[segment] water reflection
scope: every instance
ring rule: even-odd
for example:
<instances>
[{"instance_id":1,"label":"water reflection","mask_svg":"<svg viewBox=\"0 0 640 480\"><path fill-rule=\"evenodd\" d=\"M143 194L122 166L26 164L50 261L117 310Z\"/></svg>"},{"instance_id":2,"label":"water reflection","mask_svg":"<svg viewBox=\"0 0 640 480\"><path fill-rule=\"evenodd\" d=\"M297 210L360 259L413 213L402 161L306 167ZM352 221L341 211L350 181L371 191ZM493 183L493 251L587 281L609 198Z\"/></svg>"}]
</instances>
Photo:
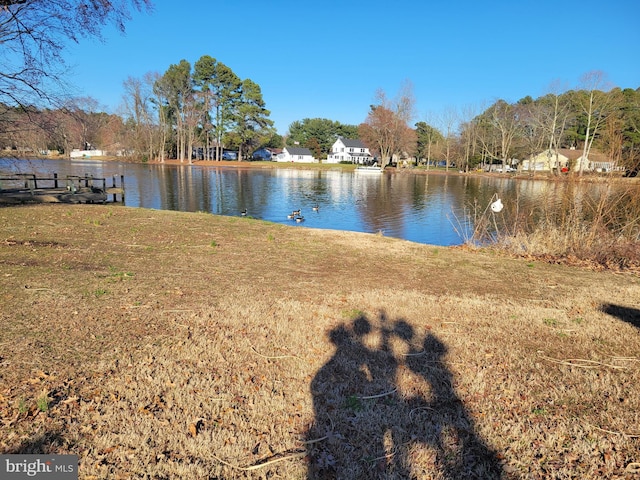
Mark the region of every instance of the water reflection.
<instances>
[{"instance_id":1,"label":"water reflection","mask_svg":"<svg viewBox=\"0 0 640 480\"><path fill-rule=\"evenodd\" d=\"M94 161L20 160L0 159L0 174L27 173L70 175L105 177L124 175L126 184L126 202L127 206L194 212L200 211L235 216L246 208L249 216L274 222L295 225L287 216L293 210L301 209L305 219L305 227L378 233L421 243L440 245L461 244L472 228L470 210L474 204L481 209L486 207L494 195L499 195L505 204L505 213L518 214L527 210L527 205L545 202L555 205L560 215L568 207L563 204L568 195L579 204L585 198L602 194L605 187L592 185L588 189L571 183L484 177L404 174L358 175L337 170L333 171L274 169L246 169L215 167L149 165ZM313 211L311 206L320 205L319 211Z\"/></svg>"}]
</instances>

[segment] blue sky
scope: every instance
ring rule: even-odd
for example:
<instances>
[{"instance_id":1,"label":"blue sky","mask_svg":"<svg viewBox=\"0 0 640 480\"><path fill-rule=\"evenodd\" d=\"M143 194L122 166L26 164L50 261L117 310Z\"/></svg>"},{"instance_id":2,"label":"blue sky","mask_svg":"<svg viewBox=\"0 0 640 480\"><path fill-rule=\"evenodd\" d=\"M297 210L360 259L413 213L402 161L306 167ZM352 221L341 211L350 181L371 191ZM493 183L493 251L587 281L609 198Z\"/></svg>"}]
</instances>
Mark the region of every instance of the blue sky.
<instances>
[{"instance_id":1,"label":"blue sky","mask_svg":"<svg viewBox=\"0 0 640 480\"><path fill-rule=\"evenodd\" d=\"M401 0L391 1L327 0L312 2L285 0L182 0L155 0L151 14L134 14L123 35L111 28L105 29L103 43L90 38L71 46L66 56L78 94L95 98L107 111L116 112L124 91L122 84L128 76L142 78L146 72L164 73L170 65L186 58L192 65L203 55L210 55L229 66L241 79L249 78L258 84L279 133L285 134L292 121L308 118L328 118L348 125L363 122L379 88L393 98L406 80L412 83L416 102L416 119L436 125L452 112L479 112L499 98L513 102L527 95L537 98L560 86L560 91L579 87L582 74L601 69L614 87L640 88L640 3L636 0L543 0L533 1Z\"/></svg>"}]
</instances>

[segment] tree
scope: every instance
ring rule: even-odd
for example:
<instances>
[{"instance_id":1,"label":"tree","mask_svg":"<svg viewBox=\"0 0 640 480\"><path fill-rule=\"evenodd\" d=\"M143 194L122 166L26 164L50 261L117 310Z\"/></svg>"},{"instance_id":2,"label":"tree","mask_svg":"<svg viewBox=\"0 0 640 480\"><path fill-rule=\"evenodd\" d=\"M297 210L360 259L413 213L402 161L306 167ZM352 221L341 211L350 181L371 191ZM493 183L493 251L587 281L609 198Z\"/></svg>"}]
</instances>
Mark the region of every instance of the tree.
<instances>
[{"instance_id":1,"label":"tree","mask_svg":"<svg viewBox=\"0 0 640 480\"><path fill-rule=\"evenodd\" d=\"M454 148L457 144L456 129L456 124L458 120L458 116L454 108L448 108L442 113L440 122L444 133L444 147L443 151L445 159L445 168L447 172L451 164L452 157Z\"/></svg>"},{"instance_id":2,"label":"tree","mask_svg":"<svg viewBox=\"0 0 640 480\"><path fill-rule=\"evenodd\" d=\"M34 107L21 108L17 107L9 107L0 103L0 148L14 150L20 154L36 152L45 149L48 142L46 136L46 132L38 127L48 122L50 116L46 113L40 112Z\"/></svg>"},{"instance_id":3,"label":"tree","mask_svg":"<svg viewBox=\"0 0 640 480\"><path fill-rule=\"evenodd\" d=\"M124 104L125 114L128 118L130 126L130 135L127 143L132 147L137 157L148 160L153 159L157 146L154 138L157 130L156 125L155 116L153 112L154 101L153 92L153 84L155 80L153 74L149 73L144 76L144 80L140 80L132 77L127 78L123 84L125 91L123 98Z\"/></svg>"},{"instance_id":4,"label":"tree","mask_svg":"<svg viewBox=\"0 0 640 480\"><path fill-rule=\"evenodd\" d=\"M622 155L624 139L624 125L623 110L620 109L609 115L605 122L604 127L602 131L601 148L608 158L617 165L622 164Z\"/></svg>"},{"instance_id":5,"label":"tree","mask_svg":"<svg viewBox=\"0 0 640 480\"><path fill-rule=\"evenodd\" d=\"M76 148L85 149L92 149L97 147L100 142L101 129L105 126L109 119L99 106L97 101L91 97L78 97L69 100L64 106L62 111L66 113L69 119L67 126L68 131L73 133L73 139L72 146Z\"/></svg>"},{"instance_id":6,"label":"tree","mask_svg":"<svg viewBox=\"0 0 640 480\"><path fill-rule=\"evenodd\" d=\"M472 166L476 166L479 161L477 150L478 143L477 138L477 123L473 120L476 116L476 108L469 106L465 106L461 111L461 117L463 118L459 126L459 138L461 145L461 152L463 152L460 159L461 164L460 166L465 172Z\"/></svg>"},{"instance_id":7,"label":"tree","mask_svg":"<svg viewBox=\"0 0 640 480\"><path fill-rule=\"evenodd\" d=\"M307 143L306 147L311 151L314 157L315 158L319 159L323 157L323 154L322 149L316 138L311 138Z\"/></svg>"},{"instance_id":8,"label":"tree","mask_svg":"<svg viewBox=\"0 0 640 480\"><path fill-rule=\"evenodd\" d=\"M160 161L164 161L167 152L178 159L191 161L195 147L203 147L204 159L221 158L225 143L238 149L241 157L243 148L250 148L258 144L274 143L280 147L283 139L274 137L271 121L259 86L250 80L241 81L230 68L209 55L203 55L192 68L188 60L182 60L177 64L172 64L163 75L147 74L144 81L129 78L125 84L127 94L125 102L130 124L139 129L142 125L147 126L149 157L152 151L160 151ZM157 119L152 114L153 106L157 109ZM154 137L156 145L152 150L150 146Z\"/></svg>"},{"instance_id":9,"label":"tree","mask_svg":"<svg viewBox=\"0 0 640 480\"><path fill-rule=\"evenodd\" d=\"M235 133L237 133L241 140L238 153L238 159L242 161L242 153L243 147L249 147L256 146L259 138L264 137L268 135L268 129L272 127L274 123L268 118L270 111L266 110L260 87L251 80L247 79L242 82L235 115Z\"/></svg>"},{"instance_id":10,"label":"tree","mask_svg":"<svg viewBox=\"0 0 640 480\"><path fill-rule=\"evenodd\" d=\"M51 102L58 93L63 90L65 64L64 60L65 44L68 40L79 42L82 37L100 37L101 28L108 24L115 24L123 33L125 23L130 17L130 9L141 10L151 8L151 0L5 0L0 9L0 42L2 54L0 58L0 103L23 107Z\"/></svg>"},{"instance_id":11,"label":"tree","mask_svg":"<svg viewBox=\"0 0 640 480\"><path fill-rule=\"evenodd\" d=\"M512 105L503 100L498 100L483 113L478 120L478 139L482 145L484 157L493 160L500 160L504 168L511 154L514 143L522 132L522 125L520 117L520 112L523 106L516 105Z\"/></svg>"},{"instance_id":12,"label":"tree","mask_svg":"<svg viewBox=\"0 0 640 480\"><path fill-rule=\"evenodd\" d=\"M411 85L407 82L394 100L389 100L381 89L376 95L377 104L372 105L369 113L364 123L360 125L359 130L360 138L370 149L378 154L380 158L380 165L383 169L390 163L394 155L399 155L405 152L413 152L415 148L415 132L408 126L414 115L415 100L413 94Z\"/></svg>"},{"instance_id":13,"label":"tree","mask_svg":"<svg viewBox=\"0 0 640 480\"><path fill-rule=\"evenodd\" d=\"M101 28L108 24L114 24L124 33L124 23L130 18L130 8L140 11L151 9L151 0L3 0L0 6L0 106L0 137L4 137L17 146L33 145L32 151L46 150L47 144L67 153L71 144L65 126L70 116L55 108L67 102L64 98L68 87L65 81L65 45L70 41L79 42L82 37L100 37Z\"/></svg>"},{"instance_id":14,"label":"tree","mask_svg":"<svg viewBox=\"0 0 640 480\"><path fill-rule=\"evenodd\" d=\"M533 128L541 127L542 133L548 141L548 151L550 155L555 155L555 173L559 173L559 162L558 160L559 150L562 144L570 117L570 108L567 99L556 93L551 93L539 99L528 108L528 114L530 118L530 122L535 124ZM530 150L529 154L535 154L539 152ZM540 146L544 144L544 139L541 139Z\"/></svg>"},{"instance_id":15,"label":"tree","mask_svg":"<svg viewBox=\"0 0 640 480\"><path fill-rule=\"evenodd\" d=\"M353 139L358 138L358 126L341 124L340 122L322 118L305 118L301 121L295 121L290 124L287 139L287 144L291 146L298 144L312 150L317 158L321 158L330 152L332 146L338 137L343 137Z\"/></svg>"},{"instance_id":16,"label":"tree","mask_svg":"<svg viewBox=\"0 0 640 480\"><path fill-rule=\"evenodd\" d=\"M187 146L190 135L188 131L188 127L190 123L188 118L191 112L193 99L193 87L191 81L191 66L189 62L183 59L177 64L170 65L166 72L157 82L157 88L160 95L166 102L166 107L168 107L169 117L172 125L175 124L175 134L176 158L183 161L187 158L191 159L191 150L187 150Z\"/></svg>"},{"instance_id":17,"label":"tree","mask_svg":"<svg viewBox=\"0 0 640 480\"><path fill-rule=\"evenodd\" d=\"M279 149L284 147L284 140L282 136L275 131L275 129L270 129L267 136L261 140L261 146L272 148Z\"/></svg>"},{"instance_id":18,"label":"tree","mask_svg":"<svg viewBox=\"0 0 640 480\"><path fill-rule=\"evenodd\" d=\"M550 104L538 103L528 103L522 106L520 118L521 124L522 149L521 152L524 156L532 157L543 151L545 144L548 145L547 154L549 160L549 164L555 166L555 172L557 173L559 169L558 154L556 140L558 139L551 133L556 130L554 125L557 120L556 116L555 103L553 109ZM529 169L531 174L535 176L535 166L530 160ZM552 161L552 155L555 155L555 162Z\"/></svg>"},{"instance_id":19,"label":"tree","mask_svg":"<svg viewBox=\"0 0 640 480\"><path fill-rule=\"evenodd\" d=\"M166 156L171 133L171 120L172 114L168 99L168 85L160 74L154 74L153 79L153 86L152 88L154 96L151 100L158 112L158 119L160 136L159 143L159 159L161 163L164 163Z\"/></svg>"},{"instance_id":20,"label":"tree","mask_svg":"<svg viewBox=\"0 0 640 480\"><path fill-rule=\"evenodd\" d=\"M338 136L350 139L359 139L358 132L358 125L341 124L340 122L336 122L337 137ZM327 152L331 150L329 149Z\"/></svg>"},{"instance_id":21,"label":"tree","mask_svg":"<svg viewBox=\"0 0 640 480\"><path fill-rule=\"evenodd\" d=\"M444 143L444 137L436 128L429 125L425 122L420 121L415 124L416 130L417 145L416 152L417 158L420 160L425 159L428 168L432 159L432 155L435 151L436 148Z\"/></svg>"},{"instance_id":22,"label":"tree","mask_svg":"<svg viewBox=\"0 0 640 480\"><path fill-rule=\"evenodd\" d=\"M584 92L581 96L580 104L586 117L586 129L584 141L582 159L579 166L579 175L583 175L584 165L587 160L594 141L600 129L613 110L615 103L613 95L607 95L605 92L598 90L606 85L605 76L603 72L599 71L592 71L584 74L581 80L585 88Z\"/></svg>"},{"instance_id":23,"label":"tree","mask_svg":"<svg viewBox=\"0 0 640 480\"><path fill-rule=\"evenodd\" d=\"M216 158L220 161L223 148L223 138L233 122L234 112L237 106L237 102L241 94L242 81L228 66L208 55L203 55L194 66L194 84L198 87L204 103L203 112L206 116L203 118L202 125L207 135L213 133L216 149ZM209 148L207 139L207 155Z\"/></svg>"},{"instance_id":24,"label":"tree","mask_svg":"<svg viewBox=\"0 0 640 480\"><path fill-rule=\"evenodd\" d=\"M214 121L215 113L212 114L212 110L217 103L213 89L217 74L217 60L208 55L203 55L194 65L193 79L196 88L198 89L202 104L201 130L204 143L204 159L208 161L211 157L212 142L217 138L214 133Z\"/></svg>"},{"instance_id":25,"label":"tree","mask_svg":"<svg viewBox=\"0 0 640 480\"><path fill-rule=\"evenodd\" d=\"M623 134L622 156L623 166L625 167L627 175L637 174L640 169L640 88L635 90L629 88L622 90L622 110L624 121Z\"/></svg>"},{"instance_id":26,"label":"tree","mask_svg":"<svg viewBox=\"0 0 640 480\"><path fill-rule=\"evenodd\" d=\"M121 116L116 114L108 114L101 112L100 114L103 118L98 132L96 145L109 154L117 153L122 150L126 136L126 127Z\"/></svg>"}]
</instances>

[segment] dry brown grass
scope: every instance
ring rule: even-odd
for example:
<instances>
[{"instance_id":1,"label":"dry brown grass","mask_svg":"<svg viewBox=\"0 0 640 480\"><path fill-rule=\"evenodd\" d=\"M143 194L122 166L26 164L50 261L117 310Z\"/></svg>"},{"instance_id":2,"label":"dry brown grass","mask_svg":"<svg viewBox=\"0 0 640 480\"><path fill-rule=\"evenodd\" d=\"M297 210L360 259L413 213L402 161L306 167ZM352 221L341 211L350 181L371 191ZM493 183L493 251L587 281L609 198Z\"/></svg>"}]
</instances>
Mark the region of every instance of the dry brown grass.
<instances>
[{"instance_id":1,"label":"dry brown grass","mask_svg":"<svg viewBox=\"0 0 640 480\"><path fill-rule=\"evenodd\" d=\"M588 190L580 181L569 179L560 192L554 192L549 201L523 207L517 201L498 214L494 214L488 206L476 205L469 208L469 219L475 228L466 241L470 244L490 244L495 248L517 255L548 261L611 270L640 272L640 189L637 182L629 182L623 179L590 180Z\"/></svg>"},{"instance_id":2,"label":"dry brown grass","mask_svg":"<svg viewBox=\"0 0 640 480\"><path fill-rule=\"evenodd\" d=\"M108 206L56 206L0 208L0 297L0 453L71 452L81 457L80 478L97 478L630 478L640 470L640 277L503 257L489 252L427 246L372 235L294 228L247 219Z\"/></svg>"}]
</instances>

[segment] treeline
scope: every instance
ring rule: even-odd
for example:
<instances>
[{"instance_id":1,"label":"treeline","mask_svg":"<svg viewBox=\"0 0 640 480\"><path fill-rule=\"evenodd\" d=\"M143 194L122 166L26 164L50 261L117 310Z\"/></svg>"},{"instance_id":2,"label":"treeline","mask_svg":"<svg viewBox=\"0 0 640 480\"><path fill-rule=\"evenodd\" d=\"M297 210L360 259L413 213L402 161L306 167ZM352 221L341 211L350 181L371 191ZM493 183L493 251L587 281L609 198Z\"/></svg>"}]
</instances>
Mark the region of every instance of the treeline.
<instances>
[{"instance_id":1,"label":"treeline","mask_svg":"<svg viewBox=\"0 0 640 480\"><path fill-rule=\"evenodd\" d=\"M586 159L593 150L604 154L608 160L625 169L637 171L640 164L640 90L613 88L607 92L593 88L571 90L561 94L550 94L534 99L528 96L512 104L499 100L478 115L467 121L460 122L456 130L431 133L418 137L418 156L425 156L428 148L439 147L440 154L447 162L455 159L460 165L472 167L480 163L508 163L514 159L524 159L547 150L554 151L564 148L577 149Z\"/></svg>"},{"instance_id":2,"label":"treeline","mask_svg":"<svg viewBox=\"0 0 640 480\"><path fill-rule=\"evenodd\" d=\"M54 109L38 109L34 107L11 107L0 103L0 147L5 153L12 152L18 155L38 155L53 151L68 154L73 148L90 149L97 146L114 152L119 151L126 143L127 130L122 118L118 115L99 112L96 100L89 98L75 98Z\"/></svg>"},{"instance_id":3,"label":"treeline","mask_svg":"<svg viewBox=\"0 0 640 480\"><path fill-rule=\"evenodd\" d=\"M156 158L162 161L167 157L190 161L194 157L206 160L220 159L223 149L237 150L239 159L256 147L280 142L266 108L259 85L249 79L241 80L230 67L205 54L192 66L186 59L170 66L163 75L150 74L141 79L129 78L125 83L125 106L126 124L133 133L131 149L144 159Z\"/></svg>"},{"instance_id":4,"label":"treeline","mask_svg":"<svg viewBox=\"0 0 640 480\"><path fill-rule=\"evenodd\" d=\"M640 90L614 88L606 91L597 88L602 81L599 71L585 76L591 80L591 87L555 94L551 93L535 99L528 96L514 103L498 100L480 113L448 111L432 121L411 122L415 102L410 88L405 87L396 98L390 99L380 91L366 119L359 125L345 125L329 119L307 118L292 123L285 140L287 145L298 145L309 148L316 158L325 158L337 136L361 139L379 159L385 165L398 160L427 164L437 163L464 169L495 163L509 165L545 151L553 152L564 148L577 150L587 159L592 152L599 152L623 170L637 171L640 166Z\"/></svg>"},{"instance_id":5,"label":"treeline","mask_svg":"<svg viewBox=\"0 0 640 480\"><path fill-rule=\"evenodd\" d=\"M585 76L587 87L558 94L548 94L536 99L528 96L514 103L498 100L479 113L450 110L430 122L421 121L410 126L414 101L411 91L406 89L396 99L390 100L381 91L376 105L372 105L366 120L358 129L360 137L384 165L396 160L429 164L437 163L465 170L487 164L517 165L520 161L547 151L550 155L564 148L577 149L586 160L592 152L597 151L621 169L637 172L640 166L640 90L614 88L606 91L597 88L603 84L601 72L592 72ZM580 174L586 162L579 162Z\"/></svg>"},{"instance_id":6,"label":"treeline","mask_svg":"<svg viewBox=\"0 0 640 480\"><path fill-rule=\"evenodd\" d=\"M227 66L206 54L193 65L185 60L170 66L164 74L148 74L141 78L128 78L124 85L123 108L117 115L101 112L96 101L90 98L77 98L54 109L0 106L0 148L35 153L53 149L66 154L73 148L100 148L110 154L120 154L143 161L172 158L187 161L194 159L220 159L224 150L236 151L239 159L247 158L259 147L303 146L309 148L317 159L326 158L337 136L361 139L384 165L396 160L427 164L440 163L460 169L471 169L481 164L496 163L511 164L542 152L570 148L576 149L587 159L592 151L597 151L623 169L637 172L640 166L640 89L601 89L602 79L599 71L587 75L591 86L558 94L551 93L535 99L528 96L514 103L498 100L480 113L449 111L430 121L412 122L415 101L410 88L405 88L397 98L389 100L383 92L378 92L377 102L361 125L347 125L324 118L306 118L292 123L284 139L276 133L258 85L249 79L242 80Z\"/></svg>"},{"instance_id":7,"label":"treeline","mask_svg":"<svg viewBox=\"0 0 640 480\"><path fill-rule=\"evenodd\" d=\"M282 140L274 129L259 86L249 79L240 79L229 67L205 54L192 66L186 59L170 66L164 74L147 74L141 79L129 77L125 82L122 111L117 115L110 115L99 111L96 101L90 98L77 98L66 102L58 108L43 110L32 107L13 107L0 105L0 148L14 150L20 153L35 153L54 150L65 154L74 148L83 149L97 147L111 154L132 157L142 161L153 160L163 161L168 158L190 161L195 158L204 159L220 159L223 151L229 149L238 152L238 158L260 146L282 147Z\"/></svg>"}]
</instances>

